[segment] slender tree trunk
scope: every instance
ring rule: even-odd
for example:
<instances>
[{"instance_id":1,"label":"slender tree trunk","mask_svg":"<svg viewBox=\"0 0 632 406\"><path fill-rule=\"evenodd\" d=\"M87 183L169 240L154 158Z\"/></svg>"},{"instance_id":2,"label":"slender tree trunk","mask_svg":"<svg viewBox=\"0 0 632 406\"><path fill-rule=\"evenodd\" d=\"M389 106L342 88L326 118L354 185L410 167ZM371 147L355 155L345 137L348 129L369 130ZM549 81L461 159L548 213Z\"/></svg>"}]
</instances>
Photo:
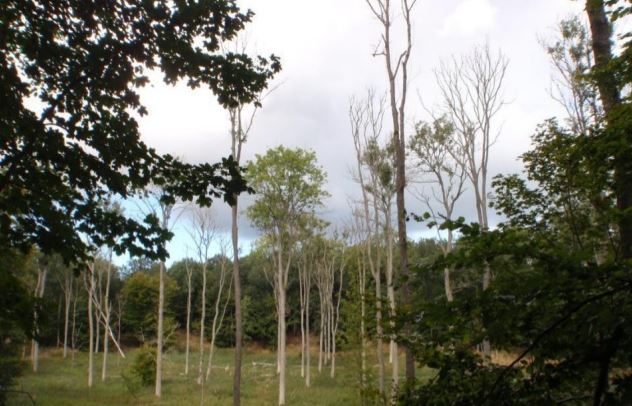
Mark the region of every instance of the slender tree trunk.
<instances>
[{"instance_id":1,"label":"slender tree trunk","mask_svg":"<svg viewBox=\"0 0 632 406\"><path fill-rule=\"evenodd\" d=\"M94 268L89 269L90 277L89 275L88 298L88 317L89 339L89 347L88 370L88 388L92 387L93 382L94 360L94 324L93 301L95 285L94 274Z\"/></svg>"},{"instance_id":2,"label":"slender tree trunk","mask_svg":"<svg viewBox=\"0 0 632 406\"><path fill-rule=\"evenodd\" d=\"M391 220L391 215L390 202L388 202L385 212L385 233L387 248L387 268L386 272L387 292L387 296L389 304L389 315L391 319L390 325L393 330L395 327L394 319L396 314L396 308L393 271L393 238ZM395 393L399 380L398 347L394 334L390 337L389 356L392 367L392 380L393 392Z\"/></svg>"},{"instance_id":3,"label":"slender tree trunk","mask_svg":"<svg viewBox=\"0 0 632 406\"><path fill-rule=\"evenodd\" d=\"M202 290L200 326L199 347L200 354L198 366L198 374L197 383L202 385L203 379L204 348L205 323L206 313L206 297L207 275L207 265L205 262L202 266Z\"/></svg>"},{"instance_id":4,"label":"slender tree trunk","mask_svg":"<svg viewBox=\"0 0 632 406\"><path fill-rule=\"evenodd\" d=\"M279 296L279 315L280 337L281 337L279 350L280 358L279 387L279 405L285 405L286 379L286 326L285 313L286 303L285 290L283 287L283 283L280 283ZM279 279L283 279L281 264L279 267Z\"/></svg>"},{"instance_id":5,"label":"slender tree trunk","mask_svg":"<svg viewBox=\"0 0 632 406\"><path fill-rule=\"evenodd\" d=\"M64 282L65 286L64 293L64 328L63 351L63 359L67 358L68 340L69 321L70 315L70 311L72 296L72 289L73 281L72 276L67 276Z\"/></svg>"},{"instance_id":6,"label":"slender tree trunk","mask_svg":"<svg viewBox=\"0 0 632 406\"><path fill-rule=\"evenodd\" d=\"M303 274L306 270L299 268L299 269L299 286L300 308L300 319L301 341L301 377L304 378L305 376L305 320L305 316L304 289Z\"/></svg>"},{"instance_id":7,"label":"slender tree trunk","mask_svg":"<svg viewBox=\"0 0 632 406\"><path fill-rule=\"evenodd\" d=\"M239 260L238 233L237 217L238 215L238 200L235 196L235 205L231 207L231 232L233 252L233 275L235 318L235 351L234 364L233 387L233 406L240 406L241 371L242 359L242 329L241 292L241 284Z\"/></svg>"},{"instance_id":8,"label":"slender tree trunk","mask_svg":"<svg viewBox=\"0 0 632 406\"><path fill-rule=\"evenodd\" d=\"M306 361L305 381L306 387L310 387L311 383L311 375L310 368L311 370L310 359L311 348L310 339L310 319L309 314L310 316L309 307L309 281L307 285L306 298L307 296L306 303L306 317L305 321L306 329L306 339L305 343Z\"/></svg>"},{"instance_id":9,"label":"slender tree trunk","mask_svg":"<svg viewBox=\"0 0 632 406\"><path fill-rule=\"evenodd\" d=\"M111 304L109 298L110 287L111 277L111 266L112 255L110 254L109 260L106 271L106 282L105 293L103 302L105 307L105 313L104 317L105 321L104 325L103 346L103 350L102 373L101 378L104 383L107 377L107 362L109 347L109 341L111 309Z\"/></svg>"},{"instance_id":10,"label":"slender tree trunk","mask_svg":"<svg viewBox=\"0 0 632 406\"><path fill-rule=\"evenodd\" d=\"M161 397L162 379L162 361L164 326L164 307L165 293L164 291L165 263L161 261L159 269L159 289L158 312L157 340L156 357L156 367L155 390L155 397Z\"/></svg>"},{"instance_id":11,"label":"slender tree trunk","mask_svg":"<svg viewBox=\"0 0 632 406\"><path fill-rule=\"evenodd\" d=\"M61 294L58 299L58 306L57 321L56 325L57 329L56 329L57 336L56 345L58 349L61 345L61 323L62 303L63 299Z\"/></svg>"},{"instance_id":12,"label":"slender tree trunk","mask_svg":"<svg viewBox=\"0 0 632 406\"><path fill-rule=\"evenodd\" d=\"M39 323L38 321L39 315L36 308L35 308L33 317L35 325L34 327L35 333L35 337L32 341L32 348L31 352L32 368L33 372L37 372L39 368ZM44 295L47 273L48 272L47 268L38 268L38 277L34 296L38 299L42 299Z\"/></svg>"},{"instance_id":13,"label":"slender tree trunk","mask_svg":"<svg viewBox=\"0 0 632 406\"><path fill-rule=\"evenodd\" d=\"M323 300L324 300L322 290L319 290L320 306L320 318L319 341L319 351L318 370L319 374L322 370L323 360L324 340L325 320L325 314Z\"/></svg>"},{"instance_id":14,"label":"slender tree trunk","mask_svg":"<svg viewBox=\"0 0 632 406\"><path fill-rule=\"evenodd\" d=\"M221 271L217 296L215 302L213 320L211 330L211 342L207 367L205 379L208 380L211 372L217 334L218 334L221 328L228 303L230 299L230 290L233 286L229 286L229 292L220 314L220 307L222 294L223 294L226 277L226 266L224 262L221 265Z\"/></svg>"},{"instance_id":15,"label":"slender tree trunk","mask_svg":"<svg viewBox=\"0 0 632 406\"><path fill-rule=\"evenodd\" d=\"M189 369L189 363L190 341L190 329L191 307L191 295L192 297L191 286L192 282L191 280L192 276L191 272L187 270L187 306L186 329L186 341L185 364L185 375L188 375Z\"/></svg>"},{"instance_id":16,"label":"slender tree trunk","mask_svg":"<svg viewBox=\"0 0 632 406\"><path fill-rule=\"evenodd\" d=\"M376 347L378 362L378 385L379 393L384 393L385 383L384 382L385 366L383 348L383 339L382 316L381 289L381 282L378 277L375 281L376 309L376 331L377 337L376 342Z\"/></svg>"},{"instance_id":17,"label":"slender tree trunk","mask_svg":"<svg viewBox=\"0 0 632 406\"><path fill-rule=\"evenodd\" d=\"M74 368L75 364L76 342L76 315L77 311L76 309L77 305L77 301L79 294L79 285L78 281L75 285L75 292L73 302L72 326L71 329L71 347L72 365Z\"/></svg>"}]
</instances>

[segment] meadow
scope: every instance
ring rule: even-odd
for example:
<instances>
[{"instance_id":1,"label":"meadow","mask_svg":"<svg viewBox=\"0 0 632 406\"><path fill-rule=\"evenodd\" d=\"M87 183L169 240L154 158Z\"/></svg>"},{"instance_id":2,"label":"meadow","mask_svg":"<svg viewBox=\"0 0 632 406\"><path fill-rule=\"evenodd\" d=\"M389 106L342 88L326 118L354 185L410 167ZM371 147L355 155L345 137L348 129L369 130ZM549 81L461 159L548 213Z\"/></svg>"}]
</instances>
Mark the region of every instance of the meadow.
<instances>
[{"instance_id":1,"label":"meadow","mask_svg":"<svg viewBox=\"0 0 632 406\"><path fill-rule=\"evenodd\" d=\"M94 385L89 389L87 385L87 369L88 361L86 352L77 352L73 363L70 357L64 360L60 349L47 349L43 351L40 362L40 369L36 374L26 367L15 389L29 393L37 405L49 406L88 405L175 405L232 405L232 373L233 349L218 349L214 356L214 367L208 381L201 385L196 384L199 349L192 347L189 374L184 375L185 353L175 348L165 353L162 399L157 399L153 393L153 386L130 388L130 379L124 377L131 361L138 349L127 350L125 359L112 352L108 362L109 372L106 382L101 382L101 370L102 354L96 354ZM318 354L316 347L312 350L311 387L307 388L301 375L299 346L290 344L288 351L287 405L352 405L360 403L357 381L358 365L357 353L341 353L337 355L335 377L331 379L329 367L324 367L319 374L317 366ZM274 350L251 346L246 349L242 374L242 405L276 405L278 392ZM14 394L9 400L8 405L12 406L32 404L26 394ZM378 370L374 364L372 374ZM375 360L373 354L368 359Z\"/></svg>"}]
</instances>

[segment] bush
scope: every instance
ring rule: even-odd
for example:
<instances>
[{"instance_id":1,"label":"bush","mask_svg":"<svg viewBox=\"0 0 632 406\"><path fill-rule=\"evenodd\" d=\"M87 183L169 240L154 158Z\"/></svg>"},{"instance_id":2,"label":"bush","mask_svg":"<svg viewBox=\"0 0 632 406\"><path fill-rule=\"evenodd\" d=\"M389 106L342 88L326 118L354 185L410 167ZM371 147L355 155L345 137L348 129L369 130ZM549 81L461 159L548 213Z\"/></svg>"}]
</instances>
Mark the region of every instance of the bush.
<instances>
[{"instance_id":1,"label":"bush","mask_svg":"<svg viewBox=\"0 0 632 406\"><path fill-rule=\"evenodd\" d=\"M140 387L151 386L154 382L156 371L156 349L145 346L136 354L129 368L123 375L126 385L129 391L134 394Z\"/></svg>"}]
</instances>

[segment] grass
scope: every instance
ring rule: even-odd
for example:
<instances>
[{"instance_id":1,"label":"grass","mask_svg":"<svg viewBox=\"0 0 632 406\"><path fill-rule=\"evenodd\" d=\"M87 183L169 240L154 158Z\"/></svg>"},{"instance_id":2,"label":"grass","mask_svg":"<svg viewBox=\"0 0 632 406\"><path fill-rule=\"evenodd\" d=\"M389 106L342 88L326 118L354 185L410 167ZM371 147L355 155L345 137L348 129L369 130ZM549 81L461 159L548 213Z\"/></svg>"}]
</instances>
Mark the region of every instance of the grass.
<instances>
[{"instance_id":1,"label":"grass","mask_svg":"<svg viewBox=\"0 0 632 406\"><path fill-rule=\"evenodd\" d=\"M184 374L185 357L183 352L172 350L165 354L162 393L162 399L157 399L153 394L153 386L142 388L135 393L130 392L121 374L130 362L136 350L127 350L125 359L117 358L116 353L111 353L108 360L109 372L106 382L101 382L101 366L102 354L96 355L94 382L92 389L87 387L87 353L77 353L74 366L70 358L63 359L59 350L44 350L40 362L40 372L34 373L26 368L16 388L31 394L38 405L64 406L73 405L178 405L232 405L232 371L233 349L218 349L214 357L214 367L210 377L203 387L196 383L198 359L198 350L191 351L189 376ZM317 350L312 350L312 387L306 388L300 373L300 355L297 345L290 345L288 349L288 364L286 388L286 404L291 405L351 405L360 403L357 385L357 361L351 353L338 353L336 363L336 378L330 378L328 366L320 374L317 370ZM242 370L242 405L277 405L278 385L275 367L275 351L251 347L246 349ZM26 395L16 395L9 399L9 406L30 404ZM373 365L373 375L377 369L377 365ZM390 374L387 370L387 382ZM403 367L403 357L400 363Z\"/></svg>"}]
</instances>

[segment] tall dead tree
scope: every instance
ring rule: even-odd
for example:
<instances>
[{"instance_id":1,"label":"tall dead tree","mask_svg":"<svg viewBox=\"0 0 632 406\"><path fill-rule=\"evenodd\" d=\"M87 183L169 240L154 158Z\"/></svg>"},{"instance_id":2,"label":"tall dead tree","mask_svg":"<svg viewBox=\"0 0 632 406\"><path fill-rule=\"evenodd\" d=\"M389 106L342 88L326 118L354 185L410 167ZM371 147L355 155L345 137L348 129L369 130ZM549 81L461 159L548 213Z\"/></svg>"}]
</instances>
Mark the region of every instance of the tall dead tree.
<instances>
[{"instance_id":1,"label":"tall dead tree","mask_svg":"<svg viewBox=\"0 0 632 406\"><path fill-rule=\"evenodd\" d=\"M417 0L402 0L400 9L404 24L404 46L401 52L394 51L392 39L394 8L390 0L365 0L371 11L380 23L382 30L380 44L373 54L383 56L385 61L388 85L388 89L393 131L392 137L395 150L396 174L395 178L398 234L398 239L401 275L406 279L402 285L402 294L405 305L410 304L410 292L408 282L410 275L408 267L408 246L406 226L405 191L406 184L405 147L406 140L405 131L405 111L407 99L408 81L408 65L412 49L412 23L411 14ZM406 379L413 382L415 376L415 368L413 355L410 349L406 348Z\"/></svg>"},{"instance_id":2,"label":"tall dead tree","mask_svg":"<svg viewBox=\"0 0 632 406\"><path fill-rule=\"evenodd\" d=\"M361 188L362 198L362 212L363 222L366 232L366 243L364 247L371 274L375 283L375 310L376 336L376 351L378 363L378 390L381 395L384 391L384 377L385 371L383 350L382 299L379 238L375 230L379 229L379 223L376 216L372 216L370 206L377 207L375 202L371 202L371 197L368 191L368 182L363 158L366 141L370 134L381 133L384 101L380 100L376 109L367 107L373 105L373 98L369 96L370 104L352 99L350 103L349 114L352 135L356 156L356 171L354 175Z\"/></svg>"},{"instance_id":3,"label":"tall dead tree","mask_svg":"<svg viewBox=\"0 0 632 406\"><path fill-rule=\"evenodd\" d=\"M495 122L498 113L505 103L503 99L502 88L509 60L499 51L495 56L490 50L489 45L477 46L471 53L458 59L454 56L449 62L445 60L435 72L435 76L440 89L447 114L455 129L455 152L450 155L463 167L473 189L478 221L484 231L489 228L487 207L488 167L490 148L499 135ZM492 276L490 267L486 265L483 271L482 285L483 291L489 288ZM484 340L482 347L485 356L491 356L491 349L488 340Z\"/></svg>"}]
</instances>

